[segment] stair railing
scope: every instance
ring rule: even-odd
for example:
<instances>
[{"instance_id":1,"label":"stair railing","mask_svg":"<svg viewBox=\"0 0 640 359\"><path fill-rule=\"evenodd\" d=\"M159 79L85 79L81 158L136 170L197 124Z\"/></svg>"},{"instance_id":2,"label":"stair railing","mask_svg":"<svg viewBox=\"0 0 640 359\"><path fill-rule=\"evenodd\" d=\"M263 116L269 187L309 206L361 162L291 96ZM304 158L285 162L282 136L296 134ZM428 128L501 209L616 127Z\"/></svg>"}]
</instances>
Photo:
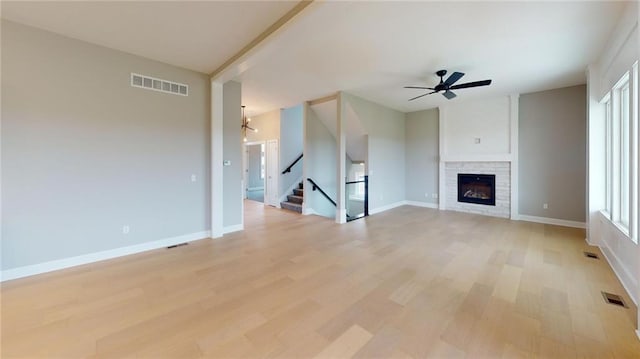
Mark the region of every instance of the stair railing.
<instances>
[{"instance_id":1,"label":"stair railing","mask_svg":"<svg viewBox=\"0 0 640 359\"><path fill-rule=\"evenodd\" d=\"M284 170L283 170L281 174L283 175L287 173L291 172L292 167L299 161L303 158L303 153L302 153Z\"/></svg>"},{"instance_id":2,"label":"stair railing","mask_svg":"<svg viewBox=\"0 0 640 359\"><path fill-rule=\"evenodd\" d=\"M337 206L336 202L327 195L311 178L307 178L307 179L312 185L312 190L315 191L316 189L328 200L335 206L337 207Z\"/></svg>"},{"instance_id":3,"label":"stair railing","mask_svg":"<svg viewBox=\"0 0 640 359\"><path fill-rule=\"evenodd\" d=\"M353 184L363 183L364 185L364 211L363 215L357 216L353 216L353 217L348 214L347 215L347 219L348 221L364 217L369 216L369 212L368 183L368 175L364 175L366 176L363 176L363 180L355 181L349 181L345 182L346 185Z\"/></svg>"}]
</instances>

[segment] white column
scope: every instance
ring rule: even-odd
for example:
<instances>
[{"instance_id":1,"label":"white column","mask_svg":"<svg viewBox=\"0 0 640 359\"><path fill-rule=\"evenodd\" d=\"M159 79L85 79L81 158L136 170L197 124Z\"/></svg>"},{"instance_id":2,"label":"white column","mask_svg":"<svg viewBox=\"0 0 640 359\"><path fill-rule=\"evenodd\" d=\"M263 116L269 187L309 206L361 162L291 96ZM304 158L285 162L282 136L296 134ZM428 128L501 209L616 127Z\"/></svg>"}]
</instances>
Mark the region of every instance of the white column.
<instances>
[{"instance_id":1,"label":"white column","mask_svg":"<svg viewBox=\"0 0 640 359\"><path fill-rule=\"evenodd\" d=\"M309 103L305 101L303 104L303 159L302 180L304 188L306 193L303 197L302 210L302 215L308 215L309 213L307 209L308 200L310 194L309 187L307 180L309 164L308 155L309 155L308 146L307 133L309 113L310 109Z\"/></svg>"},{"instance_id":2,"label":"white column","mask_svg":"<svg viewBox=\"0 0 640 359\"><path fill-rule=\"evenodd\" d=\"M211 177L211 204L210 208L211 224L211 238L218 238L223 236L223 140L223 84L219 82L211 81Z\"/></svg>"},{"instance_id":3,"label":"white column","mask_svg":"<svg viewBox=\"0 0 640 359\"><path fill-rule=\"evenodd\" d=\"M586 237L587 242L592 245L600 245L600 241L593 229L597 223L597 216L600 209L605 208L606 202L605 188L606 174L606 158L607 154L605 142L606 125L605 116L605 107L598 102L598 94L600 91L598 85L599 71L593 66L589 66L587 73L587 145L586 173L587 171L585 200L586 206L586 212L585 216L587 232Z\"/></svg>"},{"instance_id":4,"label":"white column","mask_svg":"<svg viewBox=\"0 0 640 359\"><path fill-rule=\"evenodd\" d=\"M336 223L346 223L346 201L345 194L346 186L345 182L347 177L346 170L346 137L345 124L346 116L344 116L345 111L344 108L344 102L342 98L343 94L339 91L337 98L337 155L337 160L336 162L338 166L337 173L337 196L336 201L337 205L336 212Z\"/></svg>"},{"instance_id":5,"label":"white column","mask_svg":"<svg viewBox=\"0 0 640 359\"><path fill-rule=\"evenodd\" d=\"M510 156L511 160L510 165L510 218L513 220L518 220L519 216L518 197L519 199L518 178L518 157L519 121L519 94L514 94L509 96L510 106L510 113L509 117L510 121Z\"/></svg>"}]
</instances>

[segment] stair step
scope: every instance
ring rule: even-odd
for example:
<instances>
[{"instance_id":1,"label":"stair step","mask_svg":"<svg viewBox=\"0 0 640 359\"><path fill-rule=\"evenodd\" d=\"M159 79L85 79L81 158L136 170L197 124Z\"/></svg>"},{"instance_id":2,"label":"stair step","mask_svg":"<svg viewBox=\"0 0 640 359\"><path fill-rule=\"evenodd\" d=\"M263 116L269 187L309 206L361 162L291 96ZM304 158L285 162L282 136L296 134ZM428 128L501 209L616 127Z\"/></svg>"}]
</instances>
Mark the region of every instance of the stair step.
<instances>
[{"instance_id":1,"label":"stair step","mask_svg":"<svg viewBox=\"0 0 640 359\"><path fill-rule=\"evenodd\" d=\"M300 213L302 213L302 204L295 203L289 202L281 202L281 208L282 208Z\"/></svg>"},{"instance_id":2,"label":"stair step","mask_svg":"<svg viewBox=\"0 0 640 359\"><path fill-rule=\"evenodd\" d=\"M293 189L293 194L297 196L303 197L304 191L303 189Z\"/></svg>"},{"instance_id":3,"label":"stair step","mask_svg":"<svg viewBox=\"0 0 640 359\"><path fill-rule=\"evenodd\" d=\"M292 195L287 195L287 198L288 202L300 204L302 204L303 200L303 198L302 196Z\"/></svg>"},{"instance_id":4,"label":"stair step","mask_svg":"<svg viewBox=\"0 0 640 359\"><path fill-rule=\"evenodd\" d=\"M303 182L299 182L299 186L298 187L299 189L303 189Z\"/></svg>"}]
</instances>

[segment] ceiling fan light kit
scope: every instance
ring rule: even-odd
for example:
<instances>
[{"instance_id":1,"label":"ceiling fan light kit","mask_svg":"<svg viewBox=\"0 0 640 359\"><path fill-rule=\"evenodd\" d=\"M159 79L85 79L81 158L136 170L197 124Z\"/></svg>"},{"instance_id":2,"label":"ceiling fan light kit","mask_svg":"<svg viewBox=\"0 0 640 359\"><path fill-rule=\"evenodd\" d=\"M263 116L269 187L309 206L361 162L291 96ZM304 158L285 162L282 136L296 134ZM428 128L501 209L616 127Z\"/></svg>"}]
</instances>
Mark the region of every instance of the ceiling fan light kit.
<instances>
[{"instance_id":1,"label":"ceiling fan light kit","mask_svg":"<svg viewBox=\"0 0 640 359\"><path fill-rule=\"evenodd\" d=\"M453 85L464 76L464 73L458 72L453 72L445 81L443 77L447 74L447 70L440 70L435 73L441 78L439 84L434 87L406 86L404 88L413 89L431 90L432 91L412 98L408 101L412 101L425 96L436 93L442 93L443 96L449 100L454 99L457 95L450 90L453 90L483 86L491 85L492 79L465 83Z\"/></svg>"}]
</instances>

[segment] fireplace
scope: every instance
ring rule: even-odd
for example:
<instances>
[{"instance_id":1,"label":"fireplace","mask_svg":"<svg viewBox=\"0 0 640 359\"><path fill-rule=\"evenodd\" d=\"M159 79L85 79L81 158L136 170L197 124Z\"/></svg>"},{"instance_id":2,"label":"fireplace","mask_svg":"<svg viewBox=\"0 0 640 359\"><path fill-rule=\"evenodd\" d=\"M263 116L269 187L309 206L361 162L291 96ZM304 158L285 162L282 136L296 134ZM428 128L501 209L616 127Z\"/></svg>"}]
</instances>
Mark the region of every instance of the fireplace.
<instances>
[{"instance_id":1,"label":"fireplace","mask_svg":"<svg viewBox=\"0 0 640 359\"><path fill-rule=\"evenodd\" d=\"M495 206L495 175L477 174L465 174L459 173L457 178L458 190L458 202L462 202L486 205Z\"/></svg>"}]
</instances>

